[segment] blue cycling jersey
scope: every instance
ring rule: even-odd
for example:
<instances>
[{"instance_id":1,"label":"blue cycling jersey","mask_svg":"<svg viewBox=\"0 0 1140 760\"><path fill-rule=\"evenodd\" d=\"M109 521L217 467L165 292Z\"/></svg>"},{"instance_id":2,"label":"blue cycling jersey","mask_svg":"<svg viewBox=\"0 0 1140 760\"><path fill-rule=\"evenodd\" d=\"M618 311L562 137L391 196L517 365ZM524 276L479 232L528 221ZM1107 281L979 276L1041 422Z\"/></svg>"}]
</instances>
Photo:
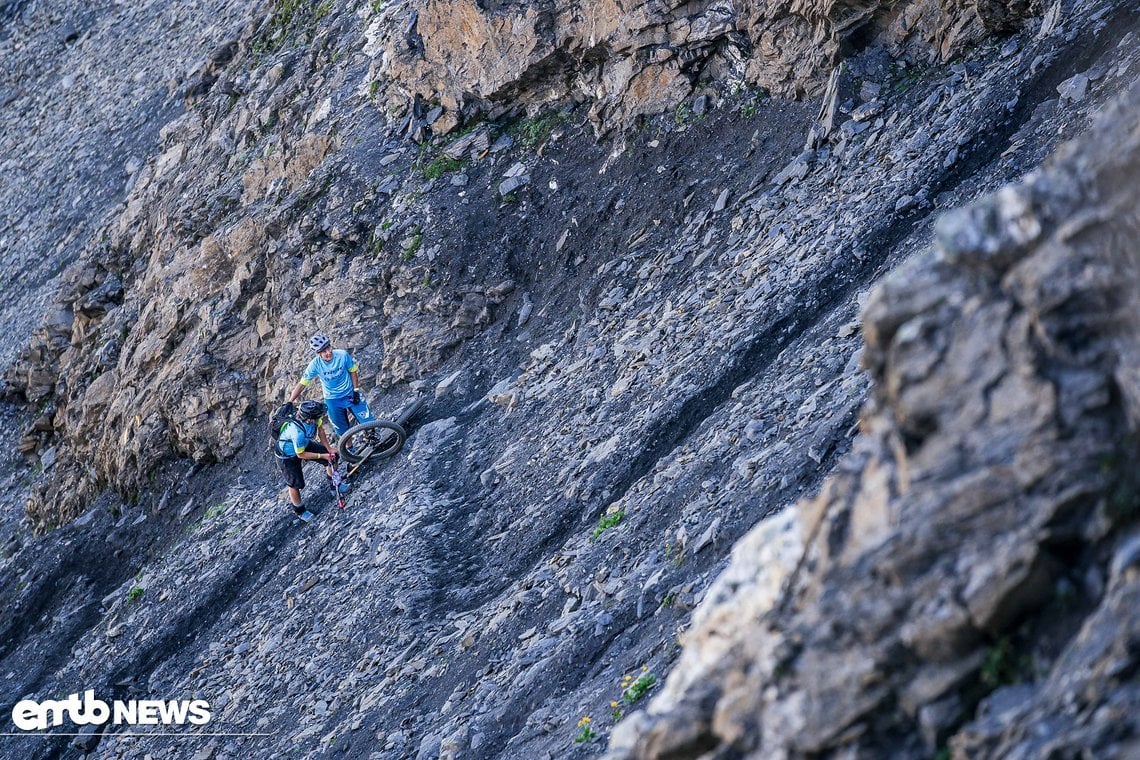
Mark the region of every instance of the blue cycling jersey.
<instances>
[{"instance_id":1,"label":"blue cycling jersey","mask_svg":"<svg viewBox=\"0 0 1140 760\"><path fill-rule=\"evenodd\" d=\"M311 440L317 436L317 423L302 423L298 421L290 420L283 427L278 436L278 449L282 456L289 457L296 456L305 450Z\"/></svg>"},{"instance_id":2,"label":"blue cycling jersey","mask_svg":"<svg viewBox=\"0 0 1140 760\"><path fill-rule=\"evenodd\" d=\"M331 360L326 361L319 355L315 356L305 369L301 382L305 386L309 385L314 378L320 377L324 399L339 399L350 395L353 390L352 379L350 373L357 371L357 363L348 351L341 349L334 349Z\"/></svg>"}]
</instances>

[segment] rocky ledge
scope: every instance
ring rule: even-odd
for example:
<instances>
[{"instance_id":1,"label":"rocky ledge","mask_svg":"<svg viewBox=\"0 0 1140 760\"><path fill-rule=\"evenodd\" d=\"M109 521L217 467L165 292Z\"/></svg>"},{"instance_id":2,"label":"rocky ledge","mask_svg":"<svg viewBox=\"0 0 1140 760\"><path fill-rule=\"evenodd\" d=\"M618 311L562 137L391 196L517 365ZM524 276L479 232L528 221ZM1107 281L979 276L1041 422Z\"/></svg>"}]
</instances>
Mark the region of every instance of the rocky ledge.
<instances>
[{"instance_id":1,"label":"rocky ledge","mask_svg":"<svg viewBox=\"0 0 1140 760\"><path fill-rule=\"evenodd\" d=\"M818 0L798 3L716 0L614 3L607 0L562 0L542 3L429 0L389 4L370 25L370 44L380 52L371 73L376 80L392 83L386 93L437 106L413 111L410 126L445 134L478 113L494 118L520 107L534 109L572 97L590 103L590 117L599 131L628 126L637 118L671 109L712 82L734 81L782 96L817 94L845 52L875 44L918 60L946 62L977 44L987 33L1012 31L1043 9L1033 0L1012 3L923 0L901 4L875 1L855 3Z\"/></svg>"}]
</instances>

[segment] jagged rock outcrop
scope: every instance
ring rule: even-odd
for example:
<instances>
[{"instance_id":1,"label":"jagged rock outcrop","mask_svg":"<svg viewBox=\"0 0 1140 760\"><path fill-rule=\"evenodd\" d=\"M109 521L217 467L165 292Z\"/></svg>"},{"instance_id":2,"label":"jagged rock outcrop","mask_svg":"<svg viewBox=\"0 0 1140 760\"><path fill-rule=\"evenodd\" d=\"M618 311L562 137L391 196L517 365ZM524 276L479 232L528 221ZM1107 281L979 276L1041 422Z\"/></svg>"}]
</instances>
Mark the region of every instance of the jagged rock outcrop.
<instances>
[{"instance_id":1,"label":"jagged rock outcrop","mask_svg":"<svg viewBox=\"0 0 1140 760\"><path fill-rule=\"evenodd\" d=\"M450 350L488 324L493 308L511 292L511 281L503 276L456 291L432 288L407 243L419 246L424 223L400 216L404 208L397 204L381 230L359 218L360 206L391 195L395 184L380 193L362 177L341 176L332 197L323 197L339 170L325 162L342 148L320 89L341 78L336 70L314 76L333 53L318 43L302 65L293 54L260 61L254 73L240 76L225 67L235 58L258 57L279 20L274 14L235 28L181 90L188 103L207 102L163 127L160 155L134 173L126 203L64 275L56 304L22 356L7 371L8 386L32 403L47 404L47 428L26 431L20 446L29 454L49 447L49 432L59 441L60 464L32 498L28 513L40 528L73 519L93 492L110 485L125 493L139 490L161 461L174 453L200 462L226 460L251 440L243 431L251 413L280 395L301 365L304 335L338 321L337 339L351 345L381 313L390 350L382 354L390 379L406 380L439 363ZM403 235L405 267L372 267L373 260L386 258ZM370 384L381 373L379 346L365 353L364 377ZM365 249L345 272L347 247ZM319 254L300 265L299 256L319 249Z\"/></svg>"},{"instance_id":2,"label":"jagged rock outcrop","mask_svg":"<svg viewBox=\"0 0 1140 760\"><path fill-rule=\"evenodd\" d=\"M986 31L1009 31L1040 10L1036 2L1004 3L921 0L898 2L703 0L696 2L614 2L610 0L567 0L537 3L430 0L389 6L374 20L370 35L382 53L370 76L385 85L389 101L400 95L440 106L413 110L408 121L412 132L424 125L443 135L476 114L494 118L513 109L533 109L572 97L591 103L591 117L599 130L628 125L637 116L659 113L678 105L703 82L733 78L782 96L817 93L842 53L878 41L917 60L947 60L979 41Z\"/></svg>"},{"instance_id":3,"label":"jagged rock outcrop","mask_svg":"<svg viewBox=\"0 0 1140 760\"><path fill-rule=\"evenodd\" d=\"M934 248L886 279L864 308L865 363L873 382L855 449L817 499L798 505L802 560L754 565L746 543L727 572L738 590L700 613L669 688L639 720L620 725L608 757L926 757L948 744L956 757L1024 757L1091 752L1100 758L1134 754L1136 685L1118 675L1136 668L1137 656L1123 645L1135 632L1137 464L1140 459L1140 262L1134 242L1140 231L1140 207L1131 188L1140 174L1140 87L1106 111L1088 137L1067 146L1047 168L939 221ZM780 595L765 594L774 573L785 580ZM1115 717L1106 722L1087 720L1106 710Z\"/></svg>"},{"instance_id":4,"label":"jagged rock outcrop","mask_svg":"<svg viewBox=\"0 0 1140 760\"><path fill-rule=\"evenodd\" d=\"M0 308L6 336L0 341L0 362L6 371L40 323L57 338L67 332L66 316L58 312L53 286L60 272L73 262L115 214L137 172L141 170L160 129L176 115L187 78L202 65L203 46L209 49L241 22L248 10L226 0L214 0L194 8L171 8L166 1L95 5L77 2L43 4L18 0L0 6L0 55L6 63L0 70L0 173L5 178L0 210L0 248L5 252L4 276L12 278ZM30 399L45 399L55 380L45 374L30 378Z\"/></svg>"}]
</instances>

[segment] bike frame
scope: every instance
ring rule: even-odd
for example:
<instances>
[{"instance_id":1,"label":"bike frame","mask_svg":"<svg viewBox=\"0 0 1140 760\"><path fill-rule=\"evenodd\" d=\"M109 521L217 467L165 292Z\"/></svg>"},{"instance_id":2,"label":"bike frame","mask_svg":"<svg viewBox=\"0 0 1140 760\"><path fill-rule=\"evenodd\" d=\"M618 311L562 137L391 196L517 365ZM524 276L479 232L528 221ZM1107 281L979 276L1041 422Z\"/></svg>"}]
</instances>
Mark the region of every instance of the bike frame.
<instances>
[{"instance_id":1,"label":"bike frame","mask_svg":"<svg viewBox=\"0 0 1140 760\"><path fill-rule=\"evenodd\" d=\"M393 455L402 447L407 435L403 427L423 406L423 399L417 397L398 414L395 422L376 419L364 424L381 426L380 435L392 430L398 437L395 449L380 447L380 451L391 452L383 454L385 457ZM350 464L347 472L341 477L339 467L335 468L339 481L352 476L372 455L378 449L374 445L368 447L362 458L352 463L355 455L347 460ZM349 409L348 418L356 424L350 426L350 431L359 426L359 422ZM338 441L339 448L347 436L342 436ZM339 503L343 504L343 497L339 497Z\"/></svg>"}]
</instances>

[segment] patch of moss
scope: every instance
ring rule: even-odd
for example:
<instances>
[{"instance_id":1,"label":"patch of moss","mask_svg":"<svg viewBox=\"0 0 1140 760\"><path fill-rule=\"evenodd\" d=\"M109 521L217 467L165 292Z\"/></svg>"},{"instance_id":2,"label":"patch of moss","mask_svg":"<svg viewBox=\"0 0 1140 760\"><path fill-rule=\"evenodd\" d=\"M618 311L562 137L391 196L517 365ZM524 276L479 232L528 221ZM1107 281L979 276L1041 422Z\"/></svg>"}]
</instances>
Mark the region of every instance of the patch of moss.
<instances>
[{"instance_id":1,"label":"patch of moss","mask_svg":"<svg viewBox=\"0 0 1140 760\"><path fill-rule=\"evenodd\" d=\"M444 175L459 171L463 166L463 162L457 159L453 159L441 154L434 159L422 169L423 176L427 179L436 179Z\"/></svg>"},{"instance_id":2,"label":"patch of moss","mask_svg":"<svg viewBox=\"0 0 1140 760\"><path fill-rule=\"evenodd\" d=\"M547 140L553 131L564 119L563 113L555 112L520 120L513 125L510 131L517 141L526 149L533 149Z\"/></svg>"}]
</instances>

